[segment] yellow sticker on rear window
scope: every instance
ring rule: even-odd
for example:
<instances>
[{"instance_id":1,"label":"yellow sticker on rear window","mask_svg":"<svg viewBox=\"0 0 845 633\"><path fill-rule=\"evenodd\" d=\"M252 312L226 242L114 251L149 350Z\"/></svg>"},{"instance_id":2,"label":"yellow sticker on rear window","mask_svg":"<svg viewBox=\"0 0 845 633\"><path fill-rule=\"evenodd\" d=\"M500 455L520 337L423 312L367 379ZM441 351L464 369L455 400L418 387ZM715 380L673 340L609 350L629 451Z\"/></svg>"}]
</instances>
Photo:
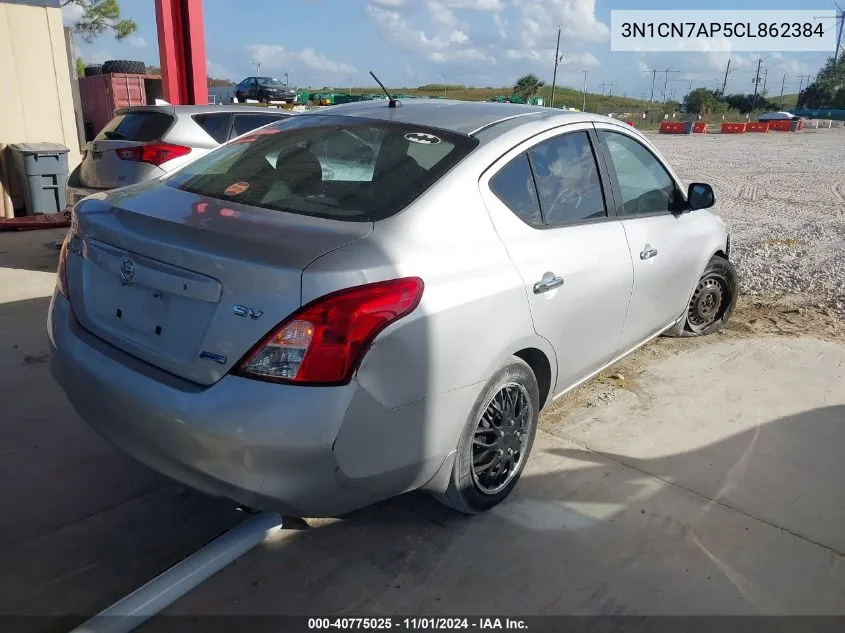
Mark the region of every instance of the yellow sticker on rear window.
<instances>
[{"instance_id":1,"label":"yellow sticker on rear window","mask_svg":"<svg viewBox=\"0 0 845 633\"><path fill-rule=\"evenodd\" d=\"M242 193L248 189L250 185L246 182L241 181L233 184L227 187L224 191L224 195L237 195Z\"/></svg>"}]
</instances>

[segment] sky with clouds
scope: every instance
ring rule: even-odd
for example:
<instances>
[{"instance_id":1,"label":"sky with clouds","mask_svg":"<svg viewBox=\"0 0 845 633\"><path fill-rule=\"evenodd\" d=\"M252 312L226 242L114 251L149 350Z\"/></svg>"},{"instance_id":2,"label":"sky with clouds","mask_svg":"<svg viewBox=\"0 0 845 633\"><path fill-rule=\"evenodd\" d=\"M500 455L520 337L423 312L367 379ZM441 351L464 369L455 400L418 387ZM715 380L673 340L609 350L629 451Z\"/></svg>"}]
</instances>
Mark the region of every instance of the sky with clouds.
<instances>
[{"instance_id":1,"label":"sky with clouds","mask_svg":"<svg viewBox=\"0 0 845 633\"><path fill-rule=\"evenodd\" d=\"M255 63L260 62L262 74L289 75L291 83L301 86L373 85L367 71L374 70L385 83L394 87L446 82L453 84L497 87L512 84L519 75L532 71L550 84L558 25L562 28L561 49L566 56L558 71L558 84L582 88L586 69L589 90L638 97L650 94L652 79L651 69L679 71L657 75L657 99L666 80L667 96L681 98L691 87L720 87L728 59L732 59L727 92L752 92L757 59L763 57L769 93L779 94L784 74L786 93L797 92L800 75L816 74L827 53L732 53L724 52L636 53L611 52L609 38L610 10L681 8L659 0L331 0L204 0L207 64L209 75L238 81L255 73ZM138 31L121 43L106 34L90 44L77 39L77 53L91 64L110 59L138 59L158 66L157 38L153 0L122 0L123 15L138 22ZM796 9L792 0L709 0L706 9ZM72 23L76 10L72 4L64 9L66 23ZM820 0L814 8L832 10L832 1Z\"/></svg>"}]
</instances>

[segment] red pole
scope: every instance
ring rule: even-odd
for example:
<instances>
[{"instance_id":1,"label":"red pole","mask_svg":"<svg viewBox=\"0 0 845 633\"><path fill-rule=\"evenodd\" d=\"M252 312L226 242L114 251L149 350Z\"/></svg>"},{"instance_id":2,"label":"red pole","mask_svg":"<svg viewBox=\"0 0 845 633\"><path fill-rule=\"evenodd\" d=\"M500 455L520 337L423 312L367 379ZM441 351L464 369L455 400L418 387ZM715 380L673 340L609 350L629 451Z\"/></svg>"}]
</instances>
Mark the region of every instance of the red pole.
<instances>
[{"instance_id":1,"label":"red pole","mask_svg":"<svg viewBox=\"0 0 845 633\"><path fill-rule=\"evenodd\" d=\"M202 0L155 0L155 6L164 99L172 104L190 104L203 105L208 103L207 79L202 9Z\"/></svg>"}]
</instances>

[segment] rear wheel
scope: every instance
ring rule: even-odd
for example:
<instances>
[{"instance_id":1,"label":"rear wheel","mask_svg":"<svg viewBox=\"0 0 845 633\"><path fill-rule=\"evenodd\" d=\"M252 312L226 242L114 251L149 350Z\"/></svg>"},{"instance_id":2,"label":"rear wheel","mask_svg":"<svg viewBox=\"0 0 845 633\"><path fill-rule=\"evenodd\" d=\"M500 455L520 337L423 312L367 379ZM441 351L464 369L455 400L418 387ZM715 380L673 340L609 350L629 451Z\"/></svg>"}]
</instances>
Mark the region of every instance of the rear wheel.
<instances>
[{"instance_id":1,"label":"rear wheel","mask_svg":"<svg viewBox=\"0 0 845 633\"><path fill-rule=\"evenodd\" d=\"M720 256L713 256L705 269L694 290L683 319L670 334L677 336L700 336L714 333L723 327L734 310L739 292L738 276L735 267L726 259Z\"/></svg>"},{"instance_id":2,"label":"rear wheel","mask_svg":"<svg viewBox=\"0 0 845 633\"><path fill-rule=\"evenodd\" d=\"M473 514L485 511L497 505L511 493L523 470L534 441L540 406L539 390L536 379L530 367L519 358L513 357L490 380L476 402L460 439L449 488L441 501L461 512Z\"/></svg>"}]
</instances>

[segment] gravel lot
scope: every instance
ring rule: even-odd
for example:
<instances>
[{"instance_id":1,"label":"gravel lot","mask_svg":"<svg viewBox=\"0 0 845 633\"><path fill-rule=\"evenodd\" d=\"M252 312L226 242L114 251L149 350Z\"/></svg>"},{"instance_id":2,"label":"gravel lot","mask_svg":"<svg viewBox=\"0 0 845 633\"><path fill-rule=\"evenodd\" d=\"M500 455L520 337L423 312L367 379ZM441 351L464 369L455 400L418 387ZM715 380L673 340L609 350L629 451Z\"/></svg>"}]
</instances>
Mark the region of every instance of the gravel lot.
<instances>
[{"instance_id":1,"label":"gravel lot","mask_svg":"<svg viewBox=\"0 0 845 633\"><path fill-rule=\"evenodd\" d=\"M686 182L703 181L713 185L717 198L717 212L726 222L731 232L732 258L740 270L743 294L805 294L820 307L824 305L845 313L845 129L839 128L790 133L678 136L649 134L652 141Z\"/></svg>"}]
</instances>

